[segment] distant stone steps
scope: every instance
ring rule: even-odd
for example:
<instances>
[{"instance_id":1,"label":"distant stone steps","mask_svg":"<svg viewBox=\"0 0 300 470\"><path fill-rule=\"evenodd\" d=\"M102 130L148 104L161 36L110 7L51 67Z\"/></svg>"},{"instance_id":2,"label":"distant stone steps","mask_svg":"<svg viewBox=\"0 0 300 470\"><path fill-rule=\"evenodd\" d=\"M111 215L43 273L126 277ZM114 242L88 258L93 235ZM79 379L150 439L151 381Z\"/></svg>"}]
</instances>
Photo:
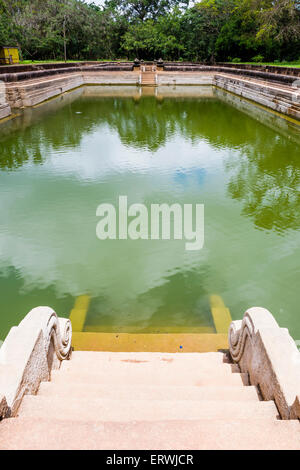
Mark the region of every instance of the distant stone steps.
<instances>
[{"instance_id":1,"label":"distant stone steps","mask_svg":"<svg viewBox=\"0 0 300 470\"><path fill-rule=\"evenodd\" d=\"M142 86L156 86L157 84L157 78L156 67L154 66L142 66L141 69L141 75L140 82Z\"/></svg>"}]
</instances>

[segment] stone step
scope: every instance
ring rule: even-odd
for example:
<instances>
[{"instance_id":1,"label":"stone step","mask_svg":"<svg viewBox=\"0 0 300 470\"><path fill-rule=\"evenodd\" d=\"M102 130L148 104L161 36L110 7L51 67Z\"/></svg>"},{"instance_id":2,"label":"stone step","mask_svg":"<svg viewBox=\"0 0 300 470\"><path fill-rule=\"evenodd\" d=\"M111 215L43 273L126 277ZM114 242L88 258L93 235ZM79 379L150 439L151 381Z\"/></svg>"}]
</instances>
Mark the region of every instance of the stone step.
<instances>
[{"instance_id":1,"label":"stone step","mask_svg":"<svg viewBox=\"0 0 300 470\"><path fill-rule=\"evenodd\" d=\"M265 402L260 401L254 402L249 401L246 406L237 401L220 401L154 400L150 402L146 400L115 400L99 398L90 398L87 390L85 396L74 398L73 395L65 397L55 396L25 396L19 410L19 417L54 418L61 417L65 420L88 421L92 422L96 420L115 422L150 421L169 420L221 419L231 419L234 415L234 419L249 419L253 418L265 420L276 420L278 413L273 401Z\"/></svg>"},{"instance_id":2,"label":"stone step","mask_svg":"<svg viewBox=\"0 0 300 470\"><path fill-rule=\"evenodd\" d=\"M189 355L161 355L153 353L142 353L138 354L132 353L84 353L81 352L73 354L72 360L63 362L61 367L61 371L68 371L84 369L94 373L98 373L109 370L112 371L116 369L123 371L149 372L156 374L172 371L177 371L185 374L199 372L203 373L207 371L212 375L221 373L229 375L232 369L231 365L222 361L226 360L224 355L214 356L205 355L205 357L199 354Z\"/></svg>"},{"instance_id":3,"label":"stone step","mask_svg":"<svg viewBox=\"0 0 300 470\"><path fill-rule=\"evenodd\" d=\"M220 356L205 356L194 354L185 358L179 354L174 356L164 355L156 355L154 358L153 353L133 354L127 353L76 353L72 360L63 363L60 371L53 371L52 376L53 381L63 382L67 380L71 382L111 384L119 385L120 383L150 385L184 385L203 386L207 385L234 386L240 386L244 383L242 375L232 373L232 368L230 364L220 362Z\"/></svg>"},{"instance_id":4,"label":"stone step","mask_svg":"<svg viewBox=\"0 0 300 470\"><path fill-rule=\"evenodd\" d=\"M130 399L133 397L137 400L210 400L235 401L244 402L253 401L258 402L258 397L256 388L252 386L246 387L209 387L204 386L200 387L194 386L147 386L142 385L136 386L121 384L118 388L114 388L100 384L91 384L87 387L85 383L66 383L64 384L48 382L43 382L40 387L39 392L39 396L50 396L69 397L80 398L87 395L90 399L97 398L107 398L117 400Z\"/></svg>"},{"instance_id":5,"label":"stone step","mask_svg":"<svg viewBox=\"0 0 300 470\"><path fill-rule=\"evenodd\" d=\"M121 382L133 385L148 385L152 386L171 385L210 386L212 385L221 387L228 386L233 386L240 387L244 385L244 379L246 374L231 373L231 370L224 367L216 367L211 374L208 369L202 370L197 369L189 370L183 370L178 367L172 369L160 368L156 370L152 368L146 367L139 369L132 367L120 367L111 363L108 367L86 364L85 369L81 369L72 368L71 370L57 371L52 371L52 379L53 383L67 383L105 384L112 386L119 386Z\"/></svg>"},{"instance_id":6,"label":"stone step","mask_svg":"<svg viewBox=\"0 0 300 470\"><path fill-rule=\"evenodd\" d=\"M227 375L231 374L232 365L224 362L225 355L215 356L204 355L205 357L199 354L189 355L157 355L153 356L154 353L142 353L138 354L130 353L74 353L71 361L63 361L60 371L88 370L89 372L96 373L118 370L123 371L135 371L138 373L147 372L155 375L156 374L174 371L186 374L201 373L207 372L211 375L222 373Z\"/></svg>"},{"instance_id":7,"label":"stone step","mask_svg":"<svg viewBox=\"0 0 300 470\"><path fill-rule=\"evenodd\" d=\"M225 355L221 352L197 353L174 354L170 353L148 352L111 352L77 351L73 351L71 361L66 361L61 364L64 365L72 363L81 364L86 364L86 361L101 362L106 361L113 362L126 361L135 363L142 362L149 362L162 363L164 362L185 364L190 361L199 364L206 364L209 362L211 366L223 364L226 359Z\"/></svg>"},{"instance_id":8,"label":"stone step","mask_svg":"<svg viewBox=\"0 0 300 470\"><path fill-rule=\"evenodd\" d=\"M248 420L239 420L232 416L230 420L209 420L177 421L167 422L160 420L153 422L122 423L95 421L91 423L65 420L60 417L55 419L43 418L19 418L6 419L1 423L0 432L0 450L7 450L128 450L179 450L300 450L300 426L298 421L263 421L252 418Z\"/></svg>"}]
</instances>

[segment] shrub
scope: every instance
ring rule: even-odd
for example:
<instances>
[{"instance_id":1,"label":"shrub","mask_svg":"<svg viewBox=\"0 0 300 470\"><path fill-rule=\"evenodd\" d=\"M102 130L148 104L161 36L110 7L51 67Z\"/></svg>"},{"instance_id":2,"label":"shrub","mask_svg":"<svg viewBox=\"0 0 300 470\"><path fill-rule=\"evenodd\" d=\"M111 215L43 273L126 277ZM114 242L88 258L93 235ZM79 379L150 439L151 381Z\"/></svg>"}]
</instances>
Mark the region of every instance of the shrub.
<instances>
[{"instance_id":1,"label":"shrub","mask_svg":"<svg viewBox=\"0 0 300 470\"><path fill-rule=\"evenodd\" d=\"M232 61L232 63L241 63L241 59L239 58L233 58Z\"/></svg>"},{"instance_id":2,"label":"shrub","mask_svg":"<svg viewBox=\"0 0 300 470\"><path fill-rule=\"evenodd\" d=\"M253 62L260 63L264 61L264 56L260 54L259 54L255 56L250 60Z\"/></svg>"}]
</instances>

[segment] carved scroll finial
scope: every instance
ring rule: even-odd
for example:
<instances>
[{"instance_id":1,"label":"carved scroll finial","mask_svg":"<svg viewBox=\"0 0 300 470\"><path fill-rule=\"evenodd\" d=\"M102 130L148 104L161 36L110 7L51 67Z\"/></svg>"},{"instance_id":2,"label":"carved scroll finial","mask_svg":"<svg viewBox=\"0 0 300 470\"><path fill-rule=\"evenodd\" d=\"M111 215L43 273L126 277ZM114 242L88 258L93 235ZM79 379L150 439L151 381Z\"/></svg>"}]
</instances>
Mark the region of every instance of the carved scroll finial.
<instances>
[{"instance_id":1,"label":"carved scroll finial","mask_svg":"<svg viewBox=\"0 0 300 470\"><path fill-rule=\"evenodd\" d=\"M12 328L0 350L0 363L2 367L0 379L0 396L5 397L7 404L7 408L6 415L15 416L24 394L36 394L41 382L49 380L51 376L51 370L59 367L62 361L68 359L71 353L72 329L70 320L62 318L58 318L55 312L50 307L38 307L29 312L17 327ZM10 374L13 369L16 374ZM6 408L3 404L2 408Z\"/></svg>"},{"instance_id":2,"label":"carved scroll finial","mask_svg":"<svg viewBox=\"0 0 300 470\"><path fill-rule=\"evenodd\" d=\"M242 321L233 321L230 326L228 336L231 357L235 362L239 362L244 352L245 344L247 339L251 342L258 329L263 328L279 328L278 324L270 312L266 309L259 307L253 307L246 311Z\"/></svg>"},{"instance_id":3,"label":"carved scroll finial","mask_svg":"<svg viewBox=\"0 0 300 470\"><path fill-rule=\"evenodd\" d=\"M56 313L52 311L49 318L46 329L45 333L45 342L46 350L48 350L52 339L55 347L55 352L58 360L61 361L68 359L71 352L72 332L72 327L71 323L69 319L59 318L57 317Z\"/></svg>"}]
</instances>

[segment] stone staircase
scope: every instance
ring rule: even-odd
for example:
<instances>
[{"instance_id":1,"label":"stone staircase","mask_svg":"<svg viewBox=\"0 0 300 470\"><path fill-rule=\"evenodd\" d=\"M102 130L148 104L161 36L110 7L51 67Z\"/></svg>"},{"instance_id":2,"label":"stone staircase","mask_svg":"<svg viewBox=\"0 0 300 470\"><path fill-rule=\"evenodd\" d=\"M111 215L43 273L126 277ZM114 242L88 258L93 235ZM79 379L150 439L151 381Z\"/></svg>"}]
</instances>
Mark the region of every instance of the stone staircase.
<instances>
[{"instance_id":1,"label":"stone staircase","mask_svg":"<svg viewBox=\"0 0 300 470\"><path fill-rule=\"evenodd\" d=\"M141 71L140 84L143 86L156 86L157 84L157 77L156 66L143 66L141 67Z\"/></svg>"},{"instance_id":2,"label":"stone staircase","mask_svg":"<svg viewBox=\"0 0 300 470\"><path fill-rule=\"evenodd\" d=\"M237 372L238 366L227 363L227 356L221 352L211 353L174 353L74 352L70 361L64 361L58 371L52 371L50 382L42 382L37 395L25 395L16 417L4 420L0 427L0 449L166 449L300 449L300 428L298 420L281 421L274 401L260 401L255 386L245 386L248 375Z\"/></svg>"}]
</instances>

